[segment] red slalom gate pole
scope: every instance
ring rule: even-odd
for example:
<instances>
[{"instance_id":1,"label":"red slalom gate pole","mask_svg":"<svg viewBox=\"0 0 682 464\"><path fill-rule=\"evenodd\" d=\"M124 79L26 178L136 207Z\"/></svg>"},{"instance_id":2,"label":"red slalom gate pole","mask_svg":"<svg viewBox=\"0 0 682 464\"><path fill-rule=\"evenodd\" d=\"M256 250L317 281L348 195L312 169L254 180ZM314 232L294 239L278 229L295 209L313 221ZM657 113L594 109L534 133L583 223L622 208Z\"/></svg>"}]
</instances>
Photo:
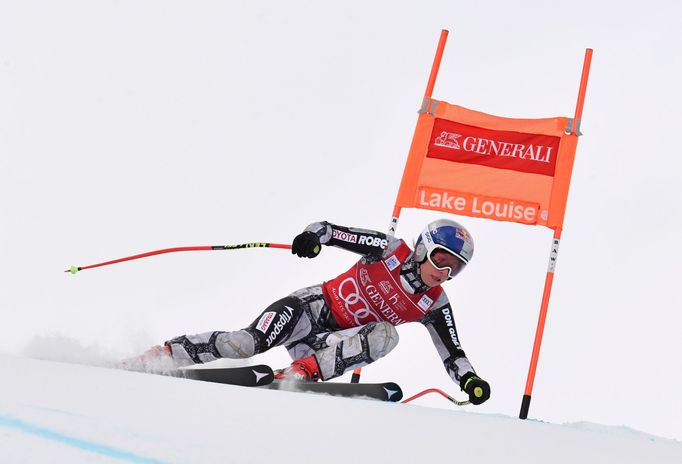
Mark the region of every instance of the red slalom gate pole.
<instances>
[{"instance_id":1,"label":"red slalom gate pole","mask_svg":"<svg viewBox=\"0 0 682 464\"><path fill-rule=\"evenodd\" d=\"M100 263L84 266L71 266L71 268L64 271L74 274L80 271L119 263L153 256L163 254L176 252L199 251L211 251L230 250L252 248L270 248L291 249L291 245L287 244L281 244L262 242L247 243L232 245L202 246L198 246L178 247L162 249L138 254L112 260Z\"/></svg>"},{"instance_id":2,"label":"red slalom gate pole","mask_svg":"<svg viewBox=\"0 0 682 464\"><path fill-rule=\"evenodd\" d=\"M552 247L550 254L549 267L546 276L540 312L537 325L530 364L519 417L521 419L527 419L531 401L533 388L546 320L554 275L554 268L558 255L558 247L561 234L561 230L556 230L553 238Z\"/></svg>"},{"instance_id":3,"label":"red slalom gate pole","mask_svg":"<svg viewBox=\"0 0 682 464\"><path fill-rule=\"evenodd\" d=\"M449 32L448 30L443 29L441 32L429 77L422 101L422 108L428 106L428 102L432 96L439 70ZM395 235L399 218L401 211L401 207L397 206L397 199L393 211L388 233L390 235ZM359 376L359 368L357 371Z\"/></svg>"},{"instance_id":4,"label":"red slalom gate pole","mask_svg":"<svg viewBox=\"0 0 682 464\"><path fill-rule=\"evenodd\" d=\"M591 48L586 48L583 67L576 106L574 117L573 133L579 136L579 127L582 115L586 92L593 51Z\"/></svg>"},{"instance_id":5,"label":"red slalom gate pole","mask_svg":"<svg viewBox=\"0 0 682 464\"><path fill-rule=\"evenodd\" d=\"M423 99L422 103L423 105L426 100L431 98L439 70L447 39L449 32L448 30L442 29L440 34L436 52L433 61ZM394 235L397 228L397 225L401 210L401 208L396 205L394 208L393 213L389 227L388 235ZM353 371L351 379L351 383L359 383L361 375L362 368L358 368Z\"/></svg>"},{"instance_id":6,"label":"red slalom gate pole","mask_svg":"<svg viewBox=\"0 0 682 464\"><path fill-rule=\"evenodd\" d=\"M448 30L443 29L441 32L438 45L437 46L436 54L434 58L429 78L425 92L424 98L430 98L432 95L438 73L444 50L448 35Z\"/></svg>"},{"instance_id":7,"label":"red slalom gate pole","mask_svg":"<svg viewBox=\"0 0 682 464\"><path fill-rule=\"evenodd\" d=\"M558 250L562 229L557 227L554 231L548 269L546 276L540 310L526 384L519 414L519 418L525 420L528 416L533 389L548 310L549 301L552 289L555 267L558 256ZM580 127L593 51L588 47L585 52L584 60L573 122L571 129L571 133L577 136L580 136Z\"/></svg>"}]
</instances>

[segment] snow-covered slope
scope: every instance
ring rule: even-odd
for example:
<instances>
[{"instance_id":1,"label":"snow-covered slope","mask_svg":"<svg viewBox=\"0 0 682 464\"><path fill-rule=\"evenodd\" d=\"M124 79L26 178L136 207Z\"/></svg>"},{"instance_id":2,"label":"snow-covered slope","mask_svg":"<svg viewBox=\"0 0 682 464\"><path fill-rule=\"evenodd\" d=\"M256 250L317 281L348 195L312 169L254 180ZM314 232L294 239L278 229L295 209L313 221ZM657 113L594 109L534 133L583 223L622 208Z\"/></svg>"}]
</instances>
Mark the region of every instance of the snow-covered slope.
<instances>
[{"instance_id":1,"label":"snow-covered slope","mask_svg":"<svg viewBox=\"0 0 682 464\"><path fill-rule=\"evenodd\" d=\"M621 464L651 462L658 464L682 462L682 443L647 435L630 429L607 427L586 423L556 425L501 416L482 415L460 409L452 410L296 393L235 387L79 365L0 355L0 462L7 463L63 462L205 463L214 462L262 463L350 462L466 462L489 463L511 462L538 463L612 462Z\"/></svg>"}]
</instances>

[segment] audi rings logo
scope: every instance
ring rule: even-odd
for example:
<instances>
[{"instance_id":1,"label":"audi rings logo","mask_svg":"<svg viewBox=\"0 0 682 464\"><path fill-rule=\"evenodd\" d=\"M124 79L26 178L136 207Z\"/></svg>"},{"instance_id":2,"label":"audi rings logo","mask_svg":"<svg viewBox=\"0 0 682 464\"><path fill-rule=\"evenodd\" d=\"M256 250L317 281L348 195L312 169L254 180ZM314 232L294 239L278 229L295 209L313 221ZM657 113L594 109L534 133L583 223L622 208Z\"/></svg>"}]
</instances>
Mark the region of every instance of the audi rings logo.
<instances>
[{"instance_id":1,"label":"audi rings logo","mask_svg":"<svg viewBox=\"0 0 682 464\"><path fill-rule=\"evenodd\" d=\"M382 320L371 310L368 302L360 295L360 291L355 280L351 277L348 277L339 284L338 291L338 295L344 303L347 310L352 316L357 324L363 324L371 321L366 320L369 318L373 318L373 320L378 322Z\"/></svg>"}]
</instances>

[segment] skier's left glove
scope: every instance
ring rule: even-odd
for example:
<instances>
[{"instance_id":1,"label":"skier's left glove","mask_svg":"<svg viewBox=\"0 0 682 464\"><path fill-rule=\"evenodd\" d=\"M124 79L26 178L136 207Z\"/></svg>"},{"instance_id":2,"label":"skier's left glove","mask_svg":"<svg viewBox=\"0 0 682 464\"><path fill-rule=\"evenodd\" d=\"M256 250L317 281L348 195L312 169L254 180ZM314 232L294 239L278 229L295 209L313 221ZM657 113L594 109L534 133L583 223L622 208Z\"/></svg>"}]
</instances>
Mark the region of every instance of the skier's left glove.
<instances>
[{"instance_id":1,"label":"skier's left glove","mask_svg":"<svg viewBox=\"0 0 682 464\"><path fill-rule=\"evenodd\" d=\"M469 396L469 401L473 404L478 406L490 398L490 394L491 392L489 384L484 380L477 376L472 374L463 378L461 382L461 387Z\"/></svg>"},{"instance_id":2,"label":"skier's left glove","mask_svg":"<svg viewBox=\"0 0 682 464\"><path fill-rule=\"evenodd\" d=\"M316 234L310 231L305 231L295 237L292 244L292 254L295 254L300 257L313 258L319 254L321 249L320 240Z\"/></svg>"}]
</instances>

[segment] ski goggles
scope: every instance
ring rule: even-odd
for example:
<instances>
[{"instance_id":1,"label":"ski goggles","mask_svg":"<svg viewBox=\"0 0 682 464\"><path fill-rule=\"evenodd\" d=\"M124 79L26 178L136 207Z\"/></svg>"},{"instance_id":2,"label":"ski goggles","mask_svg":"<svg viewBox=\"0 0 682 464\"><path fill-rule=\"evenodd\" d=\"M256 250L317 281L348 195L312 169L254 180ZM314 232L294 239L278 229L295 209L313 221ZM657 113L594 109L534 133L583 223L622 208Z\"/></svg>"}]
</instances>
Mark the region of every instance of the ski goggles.
<instances>
[{"instance_id":1,"label":"ski goggles","mask_svg":"<svg viewBox=\"0 0 682 464\"><path fill-rule=\"evenodd\" d=\"M435 268L440 271L447 270L448 272L448 279L451 279L457 275L466 265L462 260L443 247L436 246L427 256L430 263Z\"/></svg>"}]
</instances>

